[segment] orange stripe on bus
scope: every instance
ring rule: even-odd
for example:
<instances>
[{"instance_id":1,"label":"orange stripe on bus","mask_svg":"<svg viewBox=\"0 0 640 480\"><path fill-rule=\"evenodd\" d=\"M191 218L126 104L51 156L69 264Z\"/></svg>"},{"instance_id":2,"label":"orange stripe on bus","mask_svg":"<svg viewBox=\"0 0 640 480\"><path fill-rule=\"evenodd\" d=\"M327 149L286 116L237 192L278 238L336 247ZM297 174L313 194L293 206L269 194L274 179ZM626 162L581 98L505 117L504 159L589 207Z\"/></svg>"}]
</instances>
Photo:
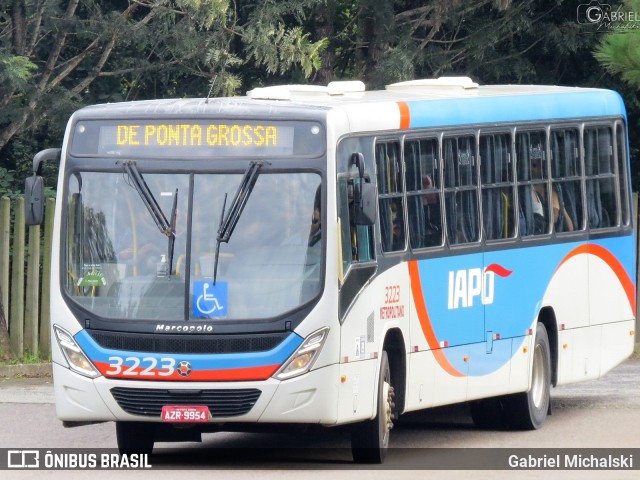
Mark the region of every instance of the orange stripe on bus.
<instances>
[{"instance_id":1,"label":"orange stripe on bus","mask_svg":"<svg viewBox=\"0 0 640 480\"><path fill-rule=\"evenodd\" d=\"M598 257L606 263L613 271L616 275L622 286L628 299L630 305L634 314L636 313L636 303L635 288L632 280L618 259L607 249L597 244L584 244L571 251L559 264L557 269L570 259L581 254L590 254Z\"/></svg>"},{"instance_id":2,"label":"orange stripe on bus","mask_svg":"<svg viewBox=\"0 0 640 480\"><path fill-rule=\"evenodd\" d=\"M400 129L408 129L410 126L410 111L407 102L401 101L397 102L400 112Z\"/></svg>"},{"instance_id":3,"label":"orange stripe on bus","mask_svg":"<svg viewBox=\"0 0 640 480\"><path fill-rule=\"evenodd\" d=\"M445 371L451 375L457 377L463 377L464 374L455 369L449 362L441 348L430 321L426 306L424 299L417 262L411 260L408 264L411 283L411 288L414 302L423 333L432 352L436 360Z\"/></svg>"}]
</instances>

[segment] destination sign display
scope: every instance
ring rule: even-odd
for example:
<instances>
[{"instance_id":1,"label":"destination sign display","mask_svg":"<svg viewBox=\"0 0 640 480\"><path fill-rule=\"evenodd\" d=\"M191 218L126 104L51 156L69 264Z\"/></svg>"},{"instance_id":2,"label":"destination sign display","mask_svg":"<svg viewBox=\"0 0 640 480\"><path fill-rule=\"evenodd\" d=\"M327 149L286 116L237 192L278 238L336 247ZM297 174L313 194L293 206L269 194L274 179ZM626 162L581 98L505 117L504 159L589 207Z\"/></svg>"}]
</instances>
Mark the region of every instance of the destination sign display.
<instances>
[{"instance_id":1,"label":"destination sign display","mask_svg":"<svg viewBox=\"0 0 640 480\"><path fill-rule=\"evenodd\" d=\"M78 156L128 156L145 158L255 156L266 157L300 155L317 155L325 151L321 125L315 122L195 121L83 121L77 123L72 141L71 154Z\"/></svg>"},{"instance_id":2,"label":"destination sign display","mask_svg":"<svg viewBox=\"0 0 640 480\"><path fill-rule=\"evenodd\" d=\"M145 125L135 124L122 124L116 125L116 146L141 146L186 147L217 146L248 148L281 148L292 145L292 132L290 127L281 127L265 124L232 124L228 123L210 124L149 124ZM111 136L112 132L106 131L107 137ZM108 137L106 141L113 140Z\"/></svg>"}]
</instances>

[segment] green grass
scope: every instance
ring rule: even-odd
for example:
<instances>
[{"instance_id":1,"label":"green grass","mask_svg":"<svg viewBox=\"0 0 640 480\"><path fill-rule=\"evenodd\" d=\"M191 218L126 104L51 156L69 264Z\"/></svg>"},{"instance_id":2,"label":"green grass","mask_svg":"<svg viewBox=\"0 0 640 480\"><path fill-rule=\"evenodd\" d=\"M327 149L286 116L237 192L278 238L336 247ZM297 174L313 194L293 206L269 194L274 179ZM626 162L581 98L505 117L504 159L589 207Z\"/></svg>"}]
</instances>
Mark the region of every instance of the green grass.
<instances>
[{"instance_id":1,"label":"green grass","mask_svg":"<svg viewBox=\"0 0 640 480\"><path fill-rule=\"evenodd\" d=\"M32 354L28 352L20 358L7 358L0 355L0 365L8 365L29 364L27 365L34 364L47 363L51 360L42 358L37 354Z\"/></svg>"}]
</instances>

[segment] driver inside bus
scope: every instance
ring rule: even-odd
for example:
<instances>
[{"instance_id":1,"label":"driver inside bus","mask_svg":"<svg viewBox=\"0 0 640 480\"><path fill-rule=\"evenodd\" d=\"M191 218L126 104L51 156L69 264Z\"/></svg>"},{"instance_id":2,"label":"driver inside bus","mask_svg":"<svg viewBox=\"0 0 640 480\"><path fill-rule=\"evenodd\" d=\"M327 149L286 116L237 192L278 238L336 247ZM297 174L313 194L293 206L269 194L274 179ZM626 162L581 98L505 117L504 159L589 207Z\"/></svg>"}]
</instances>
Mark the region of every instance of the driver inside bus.
<instances>
[{"instance_id":1,"label":"driver inside bus","mask_svg":"<svg viewBox=\"0 0 640 480\"><path fill-rule=\"evenodd\" d=\"M322 235L321 222L321 206L320 187L316 191L314 202L314 207L312 215L310 232L308 244L310 247L316 245L320 240Z\"/></svg>"}]
</instances>

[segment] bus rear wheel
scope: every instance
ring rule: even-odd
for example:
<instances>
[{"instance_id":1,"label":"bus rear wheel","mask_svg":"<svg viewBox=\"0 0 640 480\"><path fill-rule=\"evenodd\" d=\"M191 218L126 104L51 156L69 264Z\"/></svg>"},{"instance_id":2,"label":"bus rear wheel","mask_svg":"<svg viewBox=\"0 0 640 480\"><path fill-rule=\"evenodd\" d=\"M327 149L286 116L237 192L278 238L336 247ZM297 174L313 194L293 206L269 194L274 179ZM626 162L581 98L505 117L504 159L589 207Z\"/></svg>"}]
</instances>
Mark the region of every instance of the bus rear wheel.
<instances>
[{"instance_id":1,"label":"bus rear wheel","mask_svg":"<svg viewBox=\"0 0 640 480\"><path fill-rule=\"evenodd\" d=\"M153 423L141 422L116 422L116 436L118 448L120 454L151 454L152 452L155 440L155 426Z\"/></svg>"},{"instance_id":2,"label":"bus rear wheel","mask_svg":"<svg viewBox=\"0 0 640 480\"><path fill-rule=\"evenodd\" d=\"M535 343L533 351L531 386L529 391L508 397L505 407L508 422L511 427L523 430L533 430L541 428L549 411L550 401L551 373L550 345L546 328L542 323L537 323Z\"/></svg>"},{"instance_id":3,"label":"bus rear wheel","mask_svg":"<svg viewBox=\"0 0 640 480\"><path fill-rule=\"evenodd\" d=\"M388 448L390 431L393 426L393 414L395 407L394 401L395 393L391 384L390 371L387 353L383 350L381 358L381 364L379 376L378 389L377 414L373 420L364 421L354 425L351 432L351 443L353 459L357 463L383 463L387 453Z\"/></svg>"}]
</instances>

